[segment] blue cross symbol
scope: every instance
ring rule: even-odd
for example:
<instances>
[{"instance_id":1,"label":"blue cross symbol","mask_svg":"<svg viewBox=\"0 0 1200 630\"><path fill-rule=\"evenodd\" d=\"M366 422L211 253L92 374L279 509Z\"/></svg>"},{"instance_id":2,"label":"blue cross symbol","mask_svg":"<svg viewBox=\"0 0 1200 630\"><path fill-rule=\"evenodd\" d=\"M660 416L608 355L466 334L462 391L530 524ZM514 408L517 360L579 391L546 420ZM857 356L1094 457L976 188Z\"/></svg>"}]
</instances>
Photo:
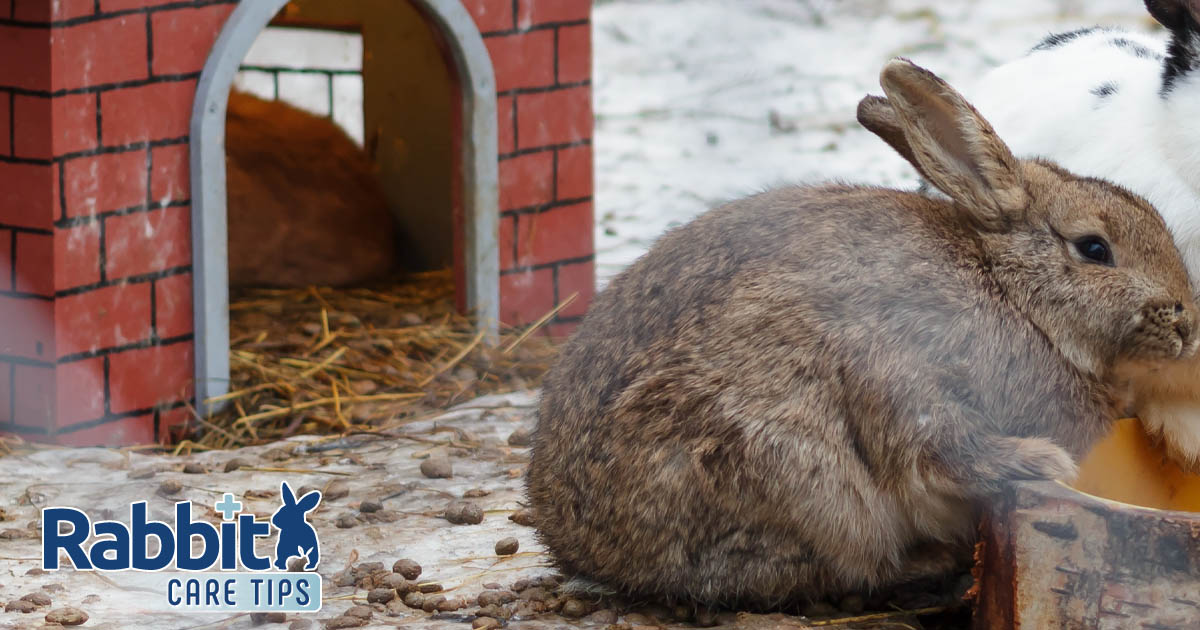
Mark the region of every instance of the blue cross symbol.
<instances>
[{"instance_id":1,"label":"blue cross symbol","mask_svg":"<svg viewBox=\"0 0 1200 630\"><path fill-rule=\"evenodd\" d=\"M215 510L221 513L224 520L233 520L235 514L242 510L242 504L234 499L234 495L230 493L225 493L221 501L217 502L214 506Z\"/></svg>"}]
</instances>

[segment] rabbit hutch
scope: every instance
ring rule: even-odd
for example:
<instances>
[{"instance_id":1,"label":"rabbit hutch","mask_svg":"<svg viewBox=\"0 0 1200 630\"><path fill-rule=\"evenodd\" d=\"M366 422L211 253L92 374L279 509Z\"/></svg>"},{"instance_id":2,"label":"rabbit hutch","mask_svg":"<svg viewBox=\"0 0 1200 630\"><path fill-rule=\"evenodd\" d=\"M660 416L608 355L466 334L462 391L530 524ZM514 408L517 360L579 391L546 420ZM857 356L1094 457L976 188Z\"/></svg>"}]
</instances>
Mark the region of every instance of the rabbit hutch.
<instances>
[{"instance_id":1,"label":"rabbit hutch","mask_svg":"<svg viewBox=\"0 0 1200 630\"><path fill-rule=\"evenodd\" d=\"M0 430L36 441L72 445L123 445L162 441L170 428L186 422L229 390L232 192L227 190L226 120L231 90L282 100L339 124L367 157L397 232L405 272L445 269L454 302L485 340L494 339L496 328L540 324L536 333L564 337L580 320L594 291L590 0L33 0L0 0L0 318ZM342 52L334 59L313 58L322 37ZM287 52L270 48L280 38L294 41Z\"/></svg>"}]
</instances>

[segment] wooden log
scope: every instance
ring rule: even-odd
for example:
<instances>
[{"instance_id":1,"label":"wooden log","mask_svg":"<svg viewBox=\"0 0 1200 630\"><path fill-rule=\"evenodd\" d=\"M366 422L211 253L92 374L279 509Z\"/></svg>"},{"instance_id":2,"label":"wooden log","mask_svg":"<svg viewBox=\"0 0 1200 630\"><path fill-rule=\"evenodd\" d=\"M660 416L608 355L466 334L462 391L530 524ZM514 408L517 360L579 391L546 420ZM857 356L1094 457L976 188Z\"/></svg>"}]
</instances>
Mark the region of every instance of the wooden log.
<instances>
[{"instance_id":1,"label":"wooden log","mask_svg":"<svg viewBox=\"0 0 1200 630\"><path fill-rule=\"evenodd\" d=\"M1055 482L1017 483L1001 493L985 518L976 569L978 595L973 630L1059 629L1068 630L1180 630L1200 628L1200 513L1148 509L1096 498Z\"/></svg>"}]
</instances>

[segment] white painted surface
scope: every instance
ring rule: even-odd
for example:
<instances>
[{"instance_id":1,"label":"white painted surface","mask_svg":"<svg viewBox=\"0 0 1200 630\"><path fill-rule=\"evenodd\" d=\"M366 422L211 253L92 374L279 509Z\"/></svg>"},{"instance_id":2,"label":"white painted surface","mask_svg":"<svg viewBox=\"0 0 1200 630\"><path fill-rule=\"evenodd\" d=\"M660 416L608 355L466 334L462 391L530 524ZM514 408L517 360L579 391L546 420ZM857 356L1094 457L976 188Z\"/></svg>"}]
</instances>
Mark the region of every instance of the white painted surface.
<instances>
[{"instance_id":1,"label":"white painted surface","mask_svg":"<svg viewBox=\"0 0 1200 630\"><path fill-rule=\"evenodd\" d=\"M244 65L276 68L332 70L362 72L363 44L361 34L288 27L267 27L255 40L243 61ZM330 112L330 89L333 94L333 118L361 147L364 141L363 104L363 85L361 75L338 74L334 75L283 72L278 75L278 93L279 99L318 115L328 116ZM252 70L238 72L234 82L235 88L269 99L275 98L276 78L270 73Z\"/></svg>"}]
</instances>

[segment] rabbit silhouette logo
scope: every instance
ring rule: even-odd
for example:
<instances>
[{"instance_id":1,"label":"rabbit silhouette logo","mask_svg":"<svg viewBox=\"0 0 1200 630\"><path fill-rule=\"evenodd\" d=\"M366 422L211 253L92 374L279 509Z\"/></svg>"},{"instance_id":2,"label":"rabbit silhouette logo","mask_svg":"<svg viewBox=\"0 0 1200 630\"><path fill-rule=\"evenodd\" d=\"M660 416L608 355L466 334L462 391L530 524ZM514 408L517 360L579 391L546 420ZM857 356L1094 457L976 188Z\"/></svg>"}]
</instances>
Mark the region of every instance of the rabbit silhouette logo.
<instances>
[{"instance_id":1,"label":"rabbit silhouette logo","mask_svg":"<svg viewBox=\"0 0 1200 630\"><path fill-rule=\"evenodd\" d=\"M318 566L320 559L319 546L315 529L306 521L306 514L316 508L321 499L321 491L314 490L297 499L287 482L282 482L280 495L283 503L270 518L271 524L280 531L276 542L274 567L286 571L288 561L295 556L305 559L306 565L302 569L313 570Z\"/></svg>"},{"instance_id":2,"label":"rabbit silhouette logo","mask_svg":"<svg viewBox=\"0 0 1200 630\"><path fill-rule=\"evenodd\" d=\"M147 500L130 503L128 523L115 520L93 520L85 511L70 507L47 507L42 510L42 569L57 572L67 563L76 570L164 572L157 605L170 610L188 612L315 612L321 610L322 578L315 571L320 561L320 547L316 530L306 517L320 504L322 492L314 490L297 497L288 482L280 482L280 505L267 521L259 519L232 493L225 492L206 515L195 518L193 501L175 501L172 522L153 519ZM259 555L256 548L268 546L274 534L274 554ZM218 514L219 523L209 522Z\"/></svg>"}]
</instances>

